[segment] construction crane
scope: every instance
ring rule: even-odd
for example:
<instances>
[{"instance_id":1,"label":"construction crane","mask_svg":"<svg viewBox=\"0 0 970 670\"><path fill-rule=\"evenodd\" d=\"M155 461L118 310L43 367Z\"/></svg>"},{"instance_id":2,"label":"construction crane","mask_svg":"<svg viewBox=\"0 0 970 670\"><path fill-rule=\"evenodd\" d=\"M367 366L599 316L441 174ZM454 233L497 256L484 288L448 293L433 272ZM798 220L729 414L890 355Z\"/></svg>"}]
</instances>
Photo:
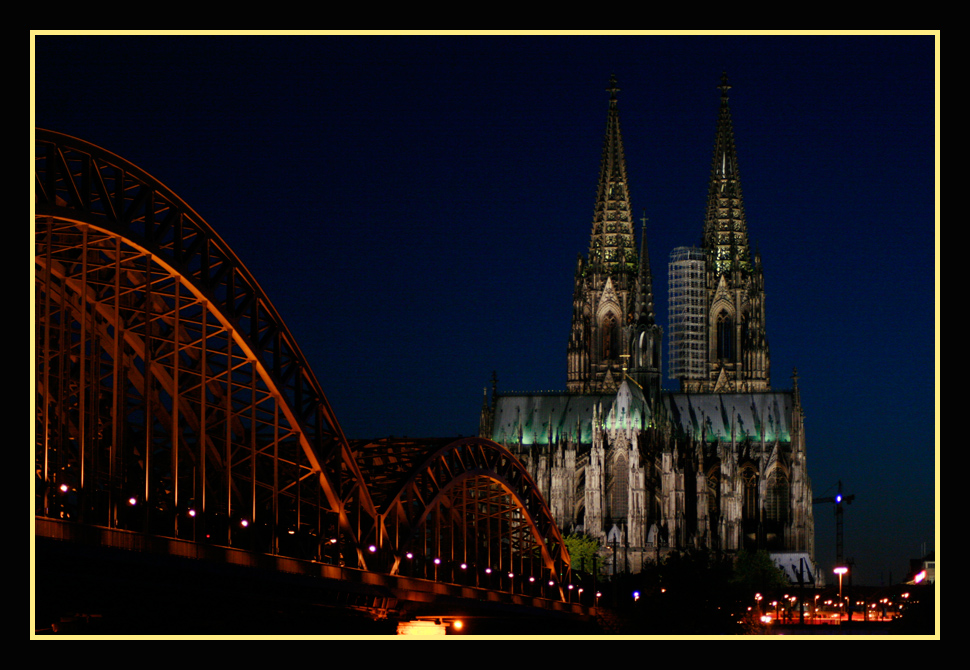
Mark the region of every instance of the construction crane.
<instances>
[{"instance_id":1,"label":"construction crane","mask_svg":"<svg viewBox=\"0 0 970 670\"><path fill-rule=\"evenodd\" d=\"M843 495L842 488L842 483L839 479L838 486L838 490L835 496L813 498L813 504L826 503L832 503L835 505L836 527L836 549L837 553L836 566L845 566L843 554L843 509L844 505L851 504L855 498L855 494L847 495Z\"/></svg>"}]
</instances>

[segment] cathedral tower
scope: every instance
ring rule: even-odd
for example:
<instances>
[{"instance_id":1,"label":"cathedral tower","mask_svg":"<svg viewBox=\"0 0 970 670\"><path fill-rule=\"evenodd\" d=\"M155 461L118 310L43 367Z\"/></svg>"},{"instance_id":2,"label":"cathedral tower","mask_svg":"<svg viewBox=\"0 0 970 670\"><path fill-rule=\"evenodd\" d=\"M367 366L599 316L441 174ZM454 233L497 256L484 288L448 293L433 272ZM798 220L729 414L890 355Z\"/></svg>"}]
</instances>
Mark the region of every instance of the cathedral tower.
<instances>
[{"instance_id":1,"label":"cathedral tower","mask_svg":"<svg viewBox=\"0 0 970 670\"><path fill-rule=\"evenodd\" d=\"M757 253L752 257L748 235L733 129L728 99L729 86L725 74L720 85L721 96L701 250L704 256L707 298L707 373L696 379L682 379L682 390L698 392L737 392L770 390L770 361L765 326L765 302L764 283L760 257Z\"/></svg>"},{"instance_id":2,"label":"cathedral tower","mask_svg":"<svg viewBox=\"0 0 970 670\"><path fill-rule=\"evenodd\" d=\"M563 532L583 532L613 549L607 571L637 571L671 553L700 547L729 553L744 549L767 549L794 581L814 582L814 526L802 411L796 376L793 391L770 391L764 319L764 289L760 259L750 251L726 86L723 80L704 232L700 246L676 248L671 255L671 372L682 383L680 392L660 391L660 327L656 324L645 230L638 247L617 108L617 85L610 80L607 126L588 251L576 264L566 392L498 393L493 380L492 401L483 400L480 434L506 446L528 469Z\"/></svg>"},{"instance_id":3,"label":"cathedral tower","mask_svg":"<svg viewBox=\"0 0 970 670\"><path fill-rule=\"evenodd\" d=\"M659 398L661 329L655 322L651 276L644 229L639 254L637 249L628 179L617 105L617 88L615 79L611 78L608 116L588 256L578 259L575 275L572 328L567 350L568 367L567 387L570 392L599 392L616 390L626 376L638 384L651 399Z\"/></svg>"}]
</instances>

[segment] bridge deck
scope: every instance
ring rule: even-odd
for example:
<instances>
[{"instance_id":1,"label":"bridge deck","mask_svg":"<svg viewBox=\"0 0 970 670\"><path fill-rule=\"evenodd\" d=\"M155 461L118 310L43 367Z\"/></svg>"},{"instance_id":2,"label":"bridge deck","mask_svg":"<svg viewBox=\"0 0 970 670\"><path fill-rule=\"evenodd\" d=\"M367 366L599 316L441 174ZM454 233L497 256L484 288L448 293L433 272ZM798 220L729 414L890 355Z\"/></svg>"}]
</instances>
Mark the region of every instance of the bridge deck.
<instances>
[{"instance_id":1,"label":"bridge deck","mask_svg":"<svg viewBox=\"0 0 970 670\"><path fill-rule=\"evenodd\" d=\"M371 635L394 634L398 621L432 617L476 621L464 630L473 634L476 627L494 634L525 634L594 633L594 608L534 596L365 571L321 563L117 530L37 518L35 524L36 629L43 632L62 619L75 618L74 625L79 633L174 635Z\"/></svg>"}]
</instances>

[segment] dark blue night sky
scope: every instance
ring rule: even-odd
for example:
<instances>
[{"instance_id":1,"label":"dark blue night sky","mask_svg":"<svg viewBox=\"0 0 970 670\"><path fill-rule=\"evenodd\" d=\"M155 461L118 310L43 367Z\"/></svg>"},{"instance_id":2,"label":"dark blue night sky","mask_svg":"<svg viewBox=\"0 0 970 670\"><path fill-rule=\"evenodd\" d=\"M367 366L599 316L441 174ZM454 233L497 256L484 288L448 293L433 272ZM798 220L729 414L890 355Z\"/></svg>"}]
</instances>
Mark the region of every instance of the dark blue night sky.
<instances>
[{"instance_id":1,"label":"dark blue night sky","mask_svg":"<svg viewBox=\"0 0 970 670\"><path fill-rule=\"evenodd\" d=\"M495 370L500 391L564 390L575 258L587 250L607 110L609 77L615 74L634 210L645 213L658 320L666 328L667 257L673 248L700 242L722 73L727 73L750 239L764 261L773 387L790 388L796 366L805 411L810 474L816 496L833 495L838 481L857 498L845 515L845 555L855 559L858 581L876 585L903 578L910 559L937 547L935 506L938 424L936 281L939 237L936 176L939 34L934 35L700 36L635 35L553 36L355 36L351 35L213 36L35 35L34 124L94 142L141 167L176 192L226 240L261 284L298 340L348 437L475 435L484 392ZM815 505L817 560L825 571L835 562L835 524L831 505Z\"/></svg>"}]
</instances>

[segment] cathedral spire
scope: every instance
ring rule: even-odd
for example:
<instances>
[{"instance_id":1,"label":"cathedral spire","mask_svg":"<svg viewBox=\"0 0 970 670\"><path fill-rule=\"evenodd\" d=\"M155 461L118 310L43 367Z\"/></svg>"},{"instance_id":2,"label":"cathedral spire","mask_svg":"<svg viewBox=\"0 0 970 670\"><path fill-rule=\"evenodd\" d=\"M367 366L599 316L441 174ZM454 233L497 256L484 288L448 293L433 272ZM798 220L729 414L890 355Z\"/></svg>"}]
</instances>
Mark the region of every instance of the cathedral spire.
<instances>
[{"instance_id":1,"label":"cathedral spire","mask_svg":"<svg viewBox=\"0 0 970 670\"><path fill-rule=\"evenodd\" d=\"M651 325L655 323L654 304L654 298L652 288L652 275L650 267L646 228L647 217L644 212L641 222L641 234L639 276L639 290L641 305L639 305L640 313L638 317L641 323Z\"/></svg>"},{"instance_id":2,"label":"cathedral spire","mask_svg":"<svg viewBox=\"0 0 970 670\"><path fill-rule=\"evenodd\" d=\"M770 361L765 324L765 292L760 255L756 254L753 264L743 202L733 128L728 100L729 84L725 73L719 86L720 102L702 243L706 264L706 280L708 295L707 316L707 371L697 389L703 392L767 391L770 387Z\"/></svg>"},{"instance_id":3,"label":"cathedral spire","mask_svg":"<svg viewBox=\"0 0 970 670\"><path fill-rule=\"evenodd\" d=\"M600 170L589 251L589 263L593 270L610 274L635 274L638 268L628 178L619 119L617 100L618 88L615 76L611 76L607 90L610 95L608 116Z\"/></svg>"},{"instance_id":4,"label":"cathedral spire","mask_svg":"<svg viewBox=\"0 0 970 670\"><path fill-rule=\"evenodd\" d=\"M716 132L702 246L707 250L709 277L714 281L720 276L733 271L740 271L746 275L751 269L750 253L731 114L728 102L729 86L725 72L718 87L721 92L721 100Z\"/></svg>"},{"instance_id":5,"label":"cathedral spire","mask_svg":"<svg viewBox=\"0 0 970 670\"><path fill-rule=\"evenodd\" d=\"M609 105L587 263L578 261L573 298L573 326L567 350L568 367L567 388L575 392L612 392L626 379L631 379L652 398L659 397L661 331L654 318L652 284L645 235L638 255L627 171L619 119L617 97L619 89L615 77L611 77L608 88Z\"/></svg>"}]
</instances>

